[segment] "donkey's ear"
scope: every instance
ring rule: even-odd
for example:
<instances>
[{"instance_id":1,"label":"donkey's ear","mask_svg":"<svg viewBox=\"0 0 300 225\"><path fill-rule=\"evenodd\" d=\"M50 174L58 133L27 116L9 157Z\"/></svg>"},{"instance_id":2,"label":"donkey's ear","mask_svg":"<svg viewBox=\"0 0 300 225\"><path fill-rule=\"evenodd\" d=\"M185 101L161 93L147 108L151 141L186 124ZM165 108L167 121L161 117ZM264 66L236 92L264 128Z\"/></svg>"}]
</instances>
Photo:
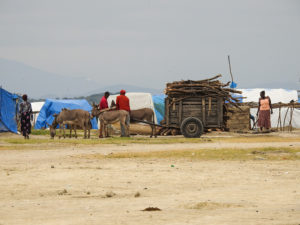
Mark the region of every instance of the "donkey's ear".
<instances>
[{"instance_id":1,"label":"donkey's ear","mask_svg":"<svg viewBox=\"0 0 300 225\"><path fill-rule=\"evenodd\" d=\"M57 117L59 115L55 113L54 112L53 117Z\"/></svg>"},{"instance_id":2,"label":"donkey's ear","mask_svg":"<svg viewBox=\"0 0 300 225\"><path fill-rule=\"evenodd\" d=\"M92 104L93 107L96 107L96 105L94 101Z\"/></svg>"}]
</instances>

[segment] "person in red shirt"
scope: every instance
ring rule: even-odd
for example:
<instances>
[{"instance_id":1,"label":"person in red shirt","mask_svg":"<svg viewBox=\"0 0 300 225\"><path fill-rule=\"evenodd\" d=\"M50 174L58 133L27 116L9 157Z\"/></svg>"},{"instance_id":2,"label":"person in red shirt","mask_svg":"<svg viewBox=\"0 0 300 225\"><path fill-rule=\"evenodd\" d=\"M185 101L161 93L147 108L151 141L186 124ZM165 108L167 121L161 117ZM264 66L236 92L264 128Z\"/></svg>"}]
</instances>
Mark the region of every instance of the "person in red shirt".
<instances>
[{"instance_id":1,"label":"person in red shirt","mask_svg":"<svg viewBox=\"0 0 300 225\"><path fill-rule=\"evenodd\" d=\"M125 110L129 112L130 114L130 104L129 99L126 95L125 97L126 92L125 90L121 90L119 96L117 96L116 101L116 106L118 110ZM122 125L121 128L121 136L124 137L126 136L125 131L125 129ZM129 115L126 119L126 124L129 128L130 122L130 117ZM129 137L129 134L128 135Z\"/></svg>"},{"instance_id":2,"label":"person in red shirt","mask_svg":"<svg viewBox=\"0 0 300 225\"><path fill-rule=\"evenodd\" d=\"M101 110L109 108L108 106L108 102L107 100L110 95L110 94L107 90L104 94L104 95L101 99L99 103L99 109ZM99 138L102 138L102 134L100 126L99 129ZM108 127L107 128L108 130Z\"/></svg>"},{"instance_id":3,"label":"person in red shirt","mask_svg":"<svg viewBox=\"0 0 300 225\"><path fill-rule=\"evenodd\" d=\"M99 106L100 110L108 108L108 101L107 100L110 95L110 94L107 90L107 93L106 91L103 97L102 96L100 103L99 101Z\"/></svg>"},{"instance_id":4,"label":"person in red shirt","mask_svg":"<svg viewBox=\"0 0 300 225\"><path fill-rule=\"evenodd\" d=\"M126 95L125 97L126 92L125 90L121 90L119 96L117 96L116 101L116 105L118 110L125 110L129 112L130 112L130 106L129 99Z\"/></svg>"}]
</instances>

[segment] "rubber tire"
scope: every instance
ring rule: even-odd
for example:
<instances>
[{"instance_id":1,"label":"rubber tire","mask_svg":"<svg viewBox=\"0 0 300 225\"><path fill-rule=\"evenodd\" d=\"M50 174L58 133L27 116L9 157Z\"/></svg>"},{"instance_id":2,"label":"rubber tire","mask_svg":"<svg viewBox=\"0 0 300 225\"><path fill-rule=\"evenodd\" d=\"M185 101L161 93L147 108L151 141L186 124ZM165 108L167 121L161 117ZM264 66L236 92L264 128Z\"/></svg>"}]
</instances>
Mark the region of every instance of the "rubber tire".
<instances>
[{"instance_id":1,"label":"rubber tire","mask_svg":"<svg viewBox=\"0 0 300 225\"><path fill-rule=\"evenodd\" d=\"M184 137L189 138L199 138L202 134L204 130L203 123L198 118L194 117L189 117L185 119L184 119L182 123L181 124L180 128L181 132L184 136Z\"/></svg>"}]
</instances>

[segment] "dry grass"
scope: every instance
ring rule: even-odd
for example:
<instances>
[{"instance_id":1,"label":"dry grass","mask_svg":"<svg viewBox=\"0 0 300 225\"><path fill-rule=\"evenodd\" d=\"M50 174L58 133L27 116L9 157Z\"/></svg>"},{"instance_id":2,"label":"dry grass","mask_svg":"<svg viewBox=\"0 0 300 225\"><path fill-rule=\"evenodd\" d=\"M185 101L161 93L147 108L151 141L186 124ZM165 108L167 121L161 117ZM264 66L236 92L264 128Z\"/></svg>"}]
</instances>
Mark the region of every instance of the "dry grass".
<instances>
[{"instance_id":1,"label":"dry grass","mask_svg":"<svg viewBox=\"0 0 300 225\"><path fill-rule=\"evenodd\" d=\"M59 139L57 138L53 139L47 138L36 138L33 136L30 137L32 138L28 140L21 138L7 138L1 139L2 144L29 145L54 144L52 143L59 144L89 145L102 144L113 144L117 145L128 144L162 144L185 143L198 143L209 142L212 140L208 138L193 138L189 139L185 138L160 138L138 137L123 138L119 137L113 137L101 139L97 138L86 139L78 138L77 139L73 138L63 138Z\"/></svg>"},{"instance_id":2,"label":"dry grass","mask_svg":"<svg viewBox=\"0 0 300 225\"><path fill-rule=\"evenodd\" d=\"M248 136L235 137L225 138L221 137L217 138L213 138L211 139L215 142L232 143L262 143L269 142L267 143L274 142L300 142L300 137L290 137L272 136L266 136L268 135L262 136L252 136L248 135Z\"/></svg>"},{"instance_id":3,"label":"dry grass","mask_svg":"<svg viewBox=\"0 0 300 225\"><path fill-rule=\"evenodd\" d=\"M80 137L76 139L72 138L58 139L59 138L52 139L47 135L42 135L42 133L38 135L31 135L31 139L26 140L20 135L15 135L11 136L3 135L0 139L0 150L25 150L29 149L32 150L36 149L39 150L58 149L71 147L94 146L107 144L114 145L141 144L174 144L183 143L187 144L192 143L205 143L209 142L216 143L220 142L221 143L260 143L283 142L287 143L292 142L300 142L300 137L291 137L269 136L255 136L229 137L212 137L190 138L185 138L181 136L177 137L160 137L156 138L142 137L134 137L126 138L114 137L102 139L96 138L96 135L91 136L91 139L84 139ZM220 153L210 149L211 150L198 150L195 152L196 158L201 158L204 153L203 158L208 157L216 157L222 159L222 154L226 158L230 155L233 159L237 153L240 157L242 152L244 155L247 150L235 149L231 150L227 148L228 154L224 152L220 155ZM181 153L168 153L164 152L148 153L146 157L152 157L148 154L154 154L160 157L177 157L186 157L191 153L184 151ZM139 153L130 153L132 157L144 157ZM259 153L255 155L259 158ZM126 157L121 155L120 155L120 157Z\"/></svg>"},{"instance_id":4,"label":"dry grass","mask_svg":"<svg viewBox=\"0 0 300 225\"><path fill-rule=\"evenodd\" d=\"M196 143L211 142L234 143L249 143L282 142L300 142L300 137L289 137L267 136L258 136L236 137L216 137L218 138L210 137L193 138L175 137L160 137L156 138L142 137L133 137L127 138L113 137L101 139L93 137L90 139L83 139L82 137L76 138L78 139L68 137L59 139L60 138L51 139L47 136L37 135L39 136L31 136L31 139L27 140L19 137L9 138L2 138L1 140L2 144L7 144L24 145L31 144L29 145L39 144L37 145L44 144L54 143L59 144L73 144L77 145L80 144L84 145L107 144L117 144L115 145L124 144L163 144L186 143Z\"/></svg>"},{"instance_id":5,"label":"dry grass","mask_svg":"<svg viewBox=\"0 0 300 225\"><path fill-rule=\"evenodd\" d=\"M300 148L285 147L285 148L270 148L258 148L240 149L234 148L212 149L204 149L182 150L161 151L145 152L131 152L115 153L107 155L99 154L84 155L80 156L84 158L101 159L111 159L134 158L158 158L162 159L167 158L185 158L191 160L300 160Z\"/></svg>"}]
</instances>

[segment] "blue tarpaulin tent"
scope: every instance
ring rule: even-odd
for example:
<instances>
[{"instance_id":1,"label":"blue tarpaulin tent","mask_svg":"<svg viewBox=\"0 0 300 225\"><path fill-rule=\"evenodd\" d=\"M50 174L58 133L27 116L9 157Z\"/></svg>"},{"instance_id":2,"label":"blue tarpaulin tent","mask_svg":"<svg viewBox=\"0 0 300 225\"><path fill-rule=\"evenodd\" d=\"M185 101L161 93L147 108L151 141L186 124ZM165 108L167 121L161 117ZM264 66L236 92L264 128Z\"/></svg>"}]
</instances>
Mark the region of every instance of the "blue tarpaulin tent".
<instances>
[{"instance_id":1,"label":"blue tarpaulin tent","mask_svg":"<svg viewBox=\"0 0 300 225\"><path fill-rule=\"evenodd\" d=\"M80 100L62 100L46 99L45 103L41 109L35 125L35 129L41 129L47 127L47 123L51 125L54 119L53 114L57 113L56 114L60 113L63 108L72 109L82 109L91 112L92 108L90 104L84 99ZM92 121L91 119L92 125L92 129L96 129L98 128L96 119L95 117Z\"/></svg>"},{"instance_id":2,"label":"blue tarpaulin tent","mask_svg":"<svg viewBox=\"0 0 300 225\"><path fill-rule=\"evenodd\" d=\"M165 103L164 101L166 96L164 94L160 94L158 95L153 95L152 97L154 105L155 111L156 116L158 124L160 124L160 122L164 119L165 111Z\"/></svg>"},{"instance_id":3,"label":"blue tarpaulin tent","mask_svg":"<svg viewBox=\"0 0 300 225\"><path fill-rule=\"evenodd\" d=\"M16 133L17 133L17 124L16 117L17 109L16 100L20 97L7 91L0 87L0 132L5 132L10 131Z\"/></svg>"}]
</instances>

